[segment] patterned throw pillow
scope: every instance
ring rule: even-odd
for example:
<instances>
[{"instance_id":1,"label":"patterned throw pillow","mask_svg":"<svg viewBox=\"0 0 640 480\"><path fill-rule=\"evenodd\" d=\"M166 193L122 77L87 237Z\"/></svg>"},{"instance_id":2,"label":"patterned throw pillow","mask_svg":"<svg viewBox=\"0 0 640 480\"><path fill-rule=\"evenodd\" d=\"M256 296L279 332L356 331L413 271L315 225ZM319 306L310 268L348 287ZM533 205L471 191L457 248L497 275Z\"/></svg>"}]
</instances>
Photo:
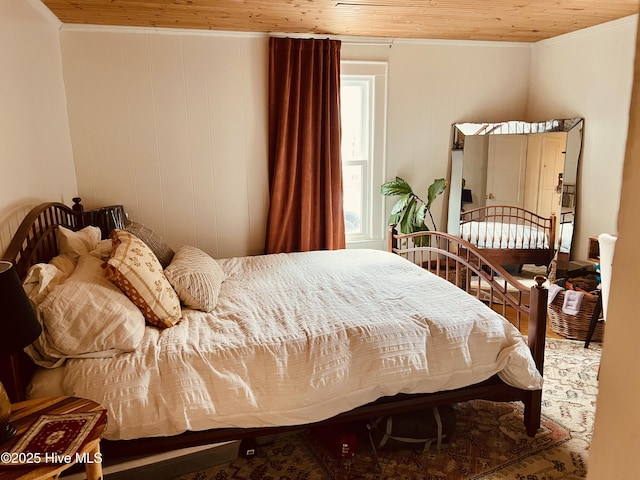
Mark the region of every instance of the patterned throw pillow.
<instances>
[{"instance_id":1,"label":"patterned throw pillow","mask_svg":"<svg viewBox=\"0 0 640 480\"><path fill-rule=\"evenodd\" d=\"M149 324L162 328L168 328L178 323L181 317L180 300L165 276L160 263L155 255L143 241L136 236L128 232L116 229L111 232L111 237L113 241L113 249L110 257L106 264L106 277L116 284L142 312Z\"/></svg>"},{"instance_id":2,"label":"patterned throw pillow","mask_svg":"<svg viewBox=\"0 0 640 480\"><path fill-rule=\"evenodd\" d=\"M224 272L214 259L198 248L191 246L182 246L177 251L171 263L165 270L165 275L174 288L183 304L189 308L209 312L213 311L216 306L221 286L224 279Z\"/></svg>"}]
</instances>

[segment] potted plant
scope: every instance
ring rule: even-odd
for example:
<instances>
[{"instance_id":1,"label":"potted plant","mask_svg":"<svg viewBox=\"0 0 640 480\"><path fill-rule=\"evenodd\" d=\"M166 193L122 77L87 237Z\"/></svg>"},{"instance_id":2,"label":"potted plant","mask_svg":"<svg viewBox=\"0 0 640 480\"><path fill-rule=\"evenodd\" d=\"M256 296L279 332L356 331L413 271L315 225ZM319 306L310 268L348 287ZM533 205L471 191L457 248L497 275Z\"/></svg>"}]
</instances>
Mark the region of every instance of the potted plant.
<instances>
[{"instance_id":1,"label":"potted plant","mask_svg":"<svg viewBox=\"0 0 640 480\"><path fill-rule=\"evenodd\" d=\"M422 231L427 231L431 230L426 223L427 213L434 231L438 229L431 212L431 207L436 198L445 190L447 183L445 178L435 179L428 189L426 202L415 193L410 185L403 178L397 177L394 181L384 183L381 187L381 193L386 196L400 196L400 198L393 207L388 222L391 225L398 225L400 231L407 234Z\"/></svg>"}]
</instances>

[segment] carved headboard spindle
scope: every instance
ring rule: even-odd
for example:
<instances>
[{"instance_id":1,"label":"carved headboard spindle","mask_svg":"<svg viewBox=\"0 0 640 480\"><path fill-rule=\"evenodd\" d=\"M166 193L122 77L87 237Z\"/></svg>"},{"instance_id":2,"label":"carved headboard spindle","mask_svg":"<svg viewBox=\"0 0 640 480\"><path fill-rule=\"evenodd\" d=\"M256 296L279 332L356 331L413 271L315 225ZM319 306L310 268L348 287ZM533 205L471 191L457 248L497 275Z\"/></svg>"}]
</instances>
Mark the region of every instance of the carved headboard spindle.
<instances>
[{"instance_id":1,"label":"carved headboard spindle","mask_svg":"<svg viewBox=\"0 0 640 480\"><path fill-rule=\"evenodd\" d=\"M74 205L69 207L61 203L54 202L41 204L35 207L27 214L18 228L1 259L14 263L19 278L24 279L30 267L37 263L46 263L58 254L56 235L56 229L60 225L73 230L78 230L84 226L84 211L80 198L73 198ZM33 365L23 352L8 357L0 359L0 380L5 387L10 398L14 402L24 399L24 389L33 370Z\"/></svg>"}]
</instances>

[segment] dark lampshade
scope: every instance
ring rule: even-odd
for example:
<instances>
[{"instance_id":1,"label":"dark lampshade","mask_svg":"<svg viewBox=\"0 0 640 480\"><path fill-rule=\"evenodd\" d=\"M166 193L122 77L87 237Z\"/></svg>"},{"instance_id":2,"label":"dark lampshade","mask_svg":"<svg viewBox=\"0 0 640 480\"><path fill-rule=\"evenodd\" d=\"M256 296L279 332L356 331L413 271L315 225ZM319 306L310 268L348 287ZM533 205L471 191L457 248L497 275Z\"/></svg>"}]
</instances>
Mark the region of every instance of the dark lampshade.
<instances>
[{"instance_id":1,"label":"dark lampshade","mask_svg":"<svg viewBox=\"0 0 640 480\"><path fill-rule=\"evenodd\" d=\"M110 232L114 229L124 229L126 224L128 223L127 214L123 205L113 205L84 211L85 224L97 226L100 228L103 240L109 238Z\"/></svg>"},{"instance_id":2,"label":"dark lampshade","mask_svg":"<svg viewBox=\"0 0 640 480\"><path fill-rule=\"evenodd\" d=\"M0 357L4 357L20 351L35 340L41 334L41 327L20 280L12 263L5 261L0 261L0 323L4 330L4 334L0 336ZM10 422L11 404L3 385L0 382L0 444L4 443L15 435L17 429Z\"/></svg>"},{"instance_id":3,"label":"dark lampshade","mask_svg":"<svg viewBox=\"0 0 640 480\"><path fill-rule=\"evenodd\" d=\"M472 196L472 191L469 189L462 189L462 203L473 203Z\"/></svg>"},{"instance_id":4,"label":"dark lampshade","mask_svg":"<svg viewBox=\"0 0 640 480\"><path fill-rule=\"evenodd\" d=\"M5 261L0 261L0 323L5 334L0 335L0 356L7 356L17 352L33 342L41 334L41 327L16 271L12 263Z\"/></svg>"}]
</instances>

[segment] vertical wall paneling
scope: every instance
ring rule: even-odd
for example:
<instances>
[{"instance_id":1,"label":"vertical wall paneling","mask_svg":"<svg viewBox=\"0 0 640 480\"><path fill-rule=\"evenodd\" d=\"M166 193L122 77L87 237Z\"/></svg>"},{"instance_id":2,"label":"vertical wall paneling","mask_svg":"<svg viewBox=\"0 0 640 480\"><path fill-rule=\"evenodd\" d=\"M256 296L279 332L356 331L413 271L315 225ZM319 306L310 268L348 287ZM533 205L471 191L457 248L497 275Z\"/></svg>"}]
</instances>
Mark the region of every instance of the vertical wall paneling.
<instances>
[{"instance_id":1,"label":"vertical wall paneling","mask_svg":"<svg viewBox=\"0 0 640 480\"><path fill-rule=\"evenodd\" d=\"M65 67L65 81L70 107L69 115L78 177L78 188L88 207L117 203L124 204L132 220L139 221L159 232L174 249L184 244L196 245L215 257L262 253L267 206L267 97L267 37L156 33L150 30L116 31L63 29L61 34Z\"/></svg>"},{"instance_id":2,"label":"vertical wall paneling","mask_svg":"<svg viewBox=\"0 0 640 480\"><path fill-rule=\"evenodd\" d=\"M190 151L190 173L193 190L192 205L189 214L193 216L194 227L199 247L214 256L219 256L217 237L218 236L215 180L217 168L213 159L213 144L210 117L208 108L211 91L206 69L206 42L202 37L190 36L181 37L181 43L185 73L185 90Z\"/></svg>"},{"instance_id":3,"label":"vertical wall paneling","mask_svg":"<svg viewBox=\"0 0 640 480\"><path fill-rule=\"evenodd\" d=\"M75 162L78 181L78 192L87 206L103 205L107 203L118 203L131 204L135 199L136 186L134 164L130 161L132 136L129 119L129 105L127 99L127 83L121 38L117 34L101 32L84 42L72 42L67 50L64 40L65 54L63 58L66 89L73 91L75 95L67 95L69 116L75 159L82 158L83 162ZM97 64L94 58L101 58Z\"/></svg>"},{"instance_id":4,"label":"vertical wall paneling","mask_svg":"<svg viewBox=\"0 0 640 480\"><path fill-rule=\"evenodd\" d=\"M149 36L145 34L120 36L126 82L124 94L128 105L128 119L130 132L130 156L125 160L133 166L134 188L127 200L111 197L102 199L100 203L123 203L127 209L131 219L158 228L164 226L163 202L163 188L161 177L154 97L154 91L151 72L150 43ZM120 158L118 163L125 161ZM76 163L83 163L77 159Z\"/></svg>"},{"instance_id":5,"label":"vertical wall paneling","mask_svg":"<svg viewBox=\"0 0 640 480\"><path fill-rule=\"evenodd\" d=\"M244 122L242 106L243 98L241 72L241 63L244 59L238 47L238 40L230 39L207 38L206 49L207 80L209 85L208 108L213 144L213 155L217 159L214 186L217 197L225 207L217 211L217 233L221 256L230 256L235 249L248 252L248 207L247 176ZM267 81L264 76L260 81Z\"/></svg>"},{"instance_id":6,"label":"vertical wall paneling","mask_svg":"<svg viewBox=\"0 0 640 480\"><path fill-rule=\"evenodd\" d=\"M155 118L156 124L162 200L162 209L164 213L164 235L168 243L176 248L182 243L195 245L195 229L193 209L193 195L191 150L187 109L186 78L190 73L185 70L181 37L176 35L151 35L150 40L150 57Z\"/></svg>"},{"instance_id":7,"label":"vertical wall paneling","mask_svg":"<svg viewBox=\"0 0 640 480\"><path fill-rule=\"evenodd\" d=\"M243 84L243 97L242 104L245 133L245 156L247 176L246 180L248 197L249 232L249 254L256 254L263 251L269 200L268 189L268 131L265 127L268 123L268 81L257 83L255 79L268 79L268 43L265 41L261 43L244 38L241 43L241 49L244 60L241 65L240 80Z\"/></svg>"}]
</instances>

